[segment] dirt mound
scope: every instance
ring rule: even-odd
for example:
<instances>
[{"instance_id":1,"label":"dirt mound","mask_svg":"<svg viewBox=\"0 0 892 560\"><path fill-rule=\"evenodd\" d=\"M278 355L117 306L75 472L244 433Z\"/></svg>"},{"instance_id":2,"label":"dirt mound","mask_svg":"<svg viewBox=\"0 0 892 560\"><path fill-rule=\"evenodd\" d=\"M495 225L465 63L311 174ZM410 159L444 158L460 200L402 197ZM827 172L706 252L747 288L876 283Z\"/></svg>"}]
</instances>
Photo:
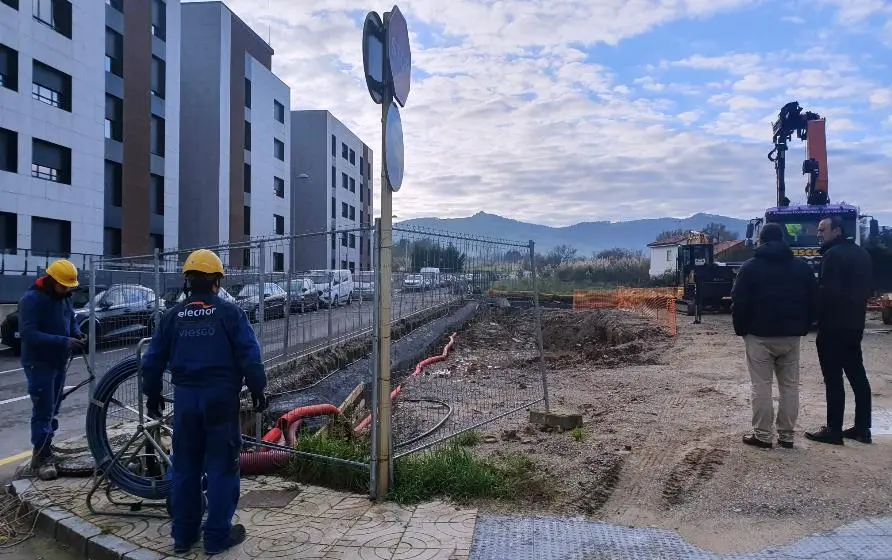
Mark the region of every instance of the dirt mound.
<instances>
[{"instance_id":1,"label":"dirt mound","mask_svg":"<svg viewBox=\"0 0 892 560\"><path fill-rule=\"evenodd\" d=\"M653 322L625 311L612 309L600 310L554 311L543 312L542 320L543 340L546 357L550 364L559 367L571 367L584 364L605 367L615 367L627 364L644 364L653 363L671 341L667 332Z\"/></svg>"}]
</instances>

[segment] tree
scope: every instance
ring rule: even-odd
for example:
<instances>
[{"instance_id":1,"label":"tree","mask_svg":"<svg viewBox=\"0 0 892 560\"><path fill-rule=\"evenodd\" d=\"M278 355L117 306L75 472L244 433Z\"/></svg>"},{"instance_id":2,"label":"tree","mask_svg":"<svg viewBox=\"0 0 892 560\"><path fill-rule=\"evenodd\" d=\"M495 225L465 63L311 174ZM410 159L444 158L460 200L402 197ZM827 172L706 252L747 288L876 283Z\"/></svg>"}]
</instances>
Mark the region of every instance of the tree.
<instances>
[{"instance_id":1,"label":"tree","mask_svg":"<svg viewBox=\"0 0 892 560\"><path fill-rule=\"evenodd\" d=\"M643 258L643 252L640 250L634 250L622 248L611 248L594 253L593 255L595 259L604 259L612 261L624 259Z\"/></svg>"},{"instance_id":2,"label":"tree","mask_svg":"<svg viewBox=\"0 0 892 560\"><path fill-rule=\"evenodd\" d=\"M525 255L518 250L513 249L506 252L504 256L505 261L515 263L522 261Z\"/></svg>"},{"instance_id":3,"label":"tree","mask_svg":"<svg viewBox=\"0 0 892 560\"><path fill-rule=\"evenodd\" d=\"M554 266L560 266L574 260L576 257L577 250L571 246L567 245L558 245L549 251L546 258L547 263Z\"/></svg>"},{"instance_id":4,"label":"tree","mask_svg":"<svg viewBox=\"0 0 892 560\"><path fill-rule=\"evenodd\" d=\"M428 267L434 267L438 268L443 272L461 272L464 266L466 255L460 251L451 243L444 247L437 243L424 239L413 242L410 250L412 261L412 269L418 272L421 268Z\"/></svg>"},{"instance_id":5,"label":"tree","mask_svg":"<svg viewBox=\"0 0 892 560\"><path fill-rule=\"evenodd\" d=\"M689 230L681 229L674 229L665 231L659 234L656 239L657 242L664 241L673 238L683 236L689 233Z\"/></svg>"},{"instance_id":6,"label":"tree","mask_svg":"<svg viewBox=\"0 0 892 560\"><path fill-rule=\"evenodd\" d=\"M727 241L733 241L738 239L738 234L727 229L726 225L720 223L712 222L702 228L702 232L711 238L716 243Z\"/></svg>"}]
</instances>

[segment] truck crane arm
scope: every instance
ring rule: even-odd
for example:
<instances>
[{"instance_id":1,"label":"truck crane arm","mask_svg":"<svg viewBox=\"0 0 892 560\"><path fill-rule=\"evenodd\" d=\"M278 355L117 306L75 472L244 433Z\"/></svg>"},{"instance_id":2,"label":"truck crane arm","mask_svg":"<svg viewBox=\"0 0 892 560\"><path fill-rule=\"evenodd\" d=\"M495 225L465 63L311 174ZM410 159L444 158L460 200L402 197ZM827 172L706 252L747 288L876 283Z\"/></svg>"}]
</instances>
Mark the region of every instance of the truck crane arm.
<instances>
[{"instance_id":1,"label":"truck crane arm","mask_svg":"<svg viewBox=\"0 0 892 560\"><path fill-rule=\"evenodd\" d=\"M809 175L805 190L808 205L827 205L829 201L825 124L826 120L816 113L809 111L804 112L797 102L793 101L783 106L779 113L778 120L773 123L773 136L774 148L768 155L768 159L774 163L777 177L777 207L785 207L790 205L790 200L786 197L785 170L786 151L794 133L798 138L806 143L806 158L802 165L802 174Z\"/></svg>"}]
</instances>

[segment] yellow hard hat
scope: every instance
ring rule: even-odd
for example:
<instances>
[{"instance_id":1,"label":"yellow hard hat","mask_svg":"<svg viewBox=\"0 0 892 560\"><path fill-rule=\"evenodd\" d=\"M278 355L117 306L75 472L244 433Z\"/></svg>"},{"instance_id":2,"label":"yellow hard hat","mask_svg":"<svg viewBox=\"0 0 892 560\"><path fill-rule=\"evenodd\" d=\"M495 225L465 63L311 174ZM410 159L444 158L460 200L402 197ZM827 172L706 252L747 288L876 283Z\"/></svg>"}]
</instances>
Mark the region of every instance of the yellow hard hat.
<instances>
[{"instance_id":1,"label":"yellow hard hat","mask_svg":"<svg viewBox=\"0 0 892 560\"><path fill-rule=\"evenodd\" d=\"M217 274L224 275L224 271L223 264L219 256L212 251L205 249L200 249L191 253L187 258L183 268L183 273L192 272L199 272L209 274Z\"/></svg>"},{"instance_id":2,"label":"yellow hard hat","mask_svg":"<svg viewBox=\"0 0 892 560\"><path fill-rule=\"evenodd\" d=\"M50 264L46 270L48 276L64 287L73 288L79 286L78 275L77 268L69 260L63 259L59 259Z\"/></svg>"}]
</instances>

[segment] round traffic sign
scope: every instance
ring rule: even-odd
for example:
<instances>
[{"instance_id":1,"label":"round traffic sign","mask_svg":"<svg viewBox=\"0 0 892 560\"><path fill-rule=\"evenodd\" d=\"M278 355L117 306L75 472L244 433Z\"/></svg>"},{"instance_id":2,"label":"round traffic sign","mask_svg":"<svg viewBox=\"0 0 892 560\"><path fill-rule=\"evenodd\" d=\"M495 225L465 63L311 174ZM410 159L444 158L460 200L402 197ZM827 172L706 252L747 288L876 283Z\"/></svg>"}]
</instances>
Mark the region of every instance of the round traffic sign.
<instances>
[{"instance_id":1,"label":"round traffic sign","mask_svg":"<svg viewBox=\"0 0 892 560\"><path fill-rule=\"evenodd\" d=\"M382 103L386 87L384 74L385 38L384 25L380 17L375 11L367 13L363 28L362 45L363 67L368 90L374 102L378 104Z\"/></svg>"},{"instance_id":2,"label":"round traffic sign","mask_svg":"<svg viewBox=\"0 0 892 560\"><path fill-rule=\"evenodd\" d=\"M400 106L404 107L410 90L411 76L411 55L407 22L397 6L394 6L386 18L385 44L388 50L389 68L393 94Z\"/></svg>"},{"instance_id":3,"label":"round traffic sign","mask_svg":"<svg viewBox=\"0 0 892 560\"><path fill-rule=\"evenodd\" d=\"M395 103L391 102L387 110L384 133L385 139L384 168L391 190L396 193L401 188L404 172L404 145L403 132L399 108Z\"/></svg>"}]
</instances>

